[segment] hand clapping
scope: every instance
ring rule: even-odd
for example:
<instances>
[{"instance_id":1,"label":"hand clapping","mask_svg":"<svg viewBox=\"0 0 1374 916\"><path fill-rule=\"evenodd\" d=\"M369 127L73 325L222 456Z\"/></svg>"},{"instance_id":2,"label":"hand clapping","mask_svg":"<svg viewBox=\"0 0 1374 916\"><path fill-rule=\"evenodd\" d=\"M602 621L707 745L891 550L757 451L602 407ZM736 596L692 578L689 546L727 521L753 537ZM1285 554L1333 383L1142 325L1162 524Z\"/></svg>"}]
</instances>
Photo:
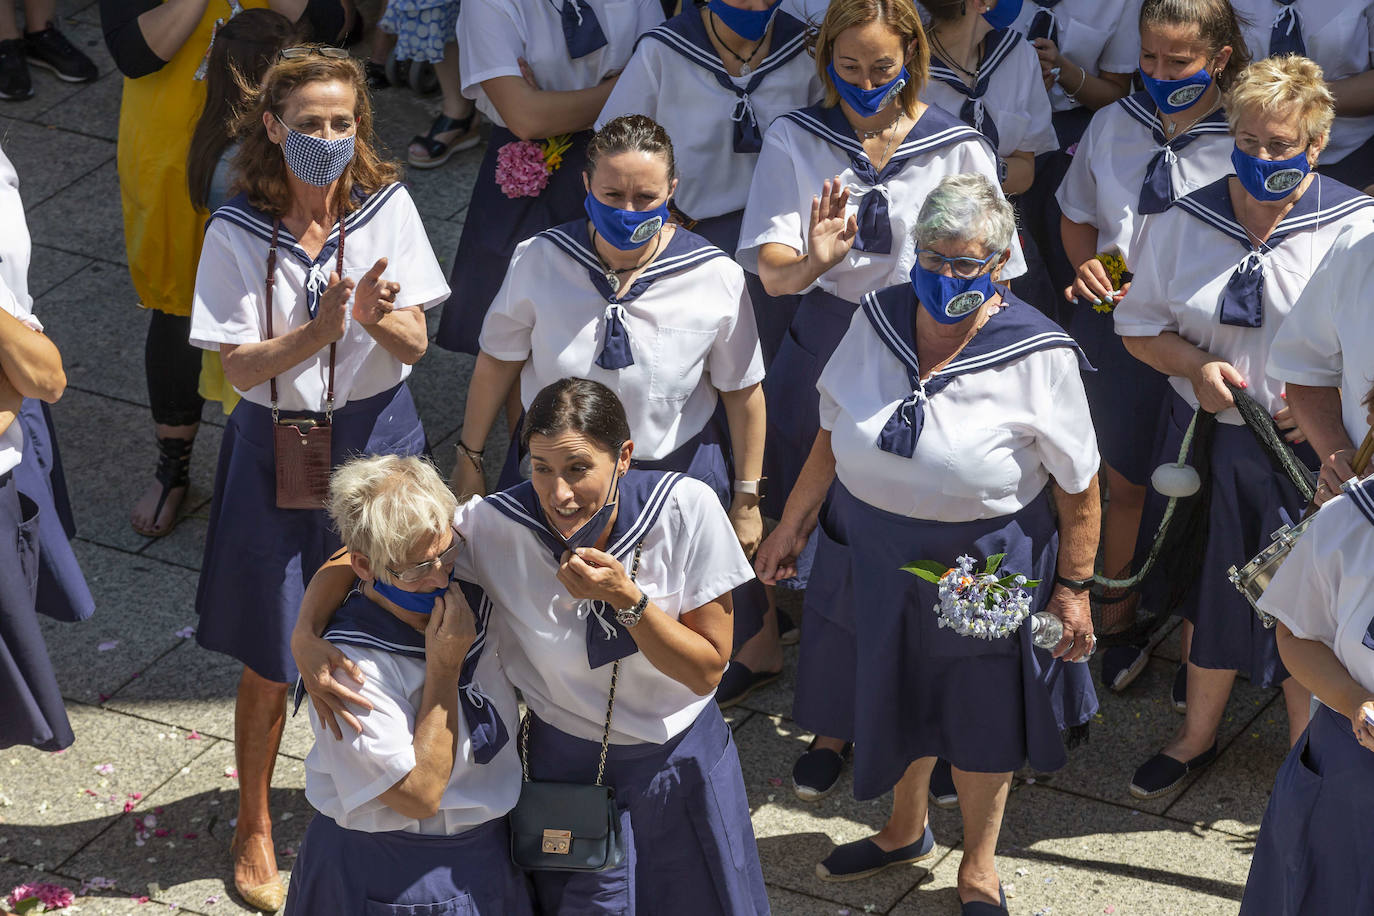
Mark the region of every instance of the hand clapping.
<instances>
[{"instance_id":1,"label":"hand clapping","mask_svg":"<svg viewBox=\"0 0 1374 916\"><path fill-rule=\"evenodd\" d=\"M381 280L388 262L388 258L380 258L358 282L354 297L353 317L364 325L375 325L394 309L396 300L400 287L399 283Z\"/></svg>"}]
</instances>

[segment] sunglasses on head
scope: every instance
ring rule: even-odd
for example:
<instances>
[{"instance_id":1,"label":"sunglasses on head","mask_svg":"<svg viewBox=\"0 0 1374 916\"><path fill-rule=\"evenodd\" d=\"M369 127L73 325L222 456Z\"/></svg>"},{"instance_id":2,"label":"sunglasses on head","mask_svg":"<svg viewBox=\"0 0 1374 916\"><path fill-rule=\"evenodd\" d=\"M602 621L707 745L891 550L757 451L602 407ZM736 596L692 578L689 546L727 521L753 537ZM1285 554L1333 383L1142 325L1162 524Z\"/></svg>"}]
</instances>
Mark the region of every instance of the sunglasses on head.
<instances>
[{"instance_id":1,"label":"sunglasses on head","mask_svg":"<svg viewBox=\"0 0 1374 916\"><path fill-rule=\"evenodd\" d=\"M279 50L279 57L284 60L296 60L303 59L311 55L317 55L331 59L344 59L350 56L346 49L329 46L298 46Z\"/></svg>"}]
</instances>

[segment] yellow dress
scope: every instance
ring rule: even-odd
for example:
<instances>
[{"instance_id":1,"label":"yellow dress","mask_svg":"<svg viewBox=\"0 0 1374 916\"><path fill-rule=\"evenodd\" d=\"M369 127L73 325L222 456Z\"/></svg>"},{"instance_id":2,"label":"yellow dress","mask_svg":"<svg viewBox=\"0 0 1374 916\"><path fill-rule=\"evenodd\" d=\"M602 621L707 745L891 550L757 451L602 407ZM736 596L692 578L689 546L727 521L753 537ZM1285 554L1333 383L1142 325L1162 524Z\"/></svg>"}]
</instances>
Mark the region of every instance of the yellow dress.
<instances>
[{"instance_id":1,"label":"yellow dress","mask_svg":"<svg viewBox=\"0 0 1374 916\"><path fill-rule=\"evenodd\" d=\"M172 60L154 74L124 81L118 137L117 162L123 208L126 249L132 283L142 305L176 315L189 316L207 212L192 207L186 183L186 162L191 136L205 102L205 82L193 79L208 50L216 19L231 17L228 0L210 0L199 25ZM268 0L241 0L243 8L266 8ZM203 386L218 394L219 384L203 378ZM205 361L218 369L218 359Z\"/></svg>"}]
</instances>

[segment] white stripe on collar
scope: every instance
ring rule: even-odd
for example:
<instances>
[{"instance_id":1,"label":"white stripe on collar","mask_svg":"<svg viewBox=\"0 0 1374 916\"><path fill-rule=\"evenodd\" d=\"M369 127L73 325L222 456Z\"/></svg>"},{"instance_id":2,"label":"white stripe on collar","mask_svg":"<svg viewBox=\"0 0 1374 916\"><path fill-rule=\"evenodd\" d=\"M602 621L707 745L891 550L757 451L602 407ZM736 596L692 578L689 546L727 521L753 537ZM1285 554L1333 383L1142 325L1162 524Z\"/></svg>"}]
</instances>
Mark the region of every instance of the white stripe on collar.
<instances>
[{"instance_id":1,"label":"white stripe on collar","mask_svg":"<svg viewBox=\"0 0 1374 916\"><path fill-rule=\"evenodd\" d=\"M1343 489L1370 523L1374 525L1374 492L1371 492L1371 487L1374 487L1374 478L1367 478L1363 481L1348 484Z\"/></svg>"},{"instance_id":2,"label":"white stripe on collar","mask_svg":"<svg viewBox=\"0 0 1374 916\"><path fill-rule=\"evenodd\" d=\"M1362 193L1333 206L1294 217L1287 217L1279 222L1271 232L1271 238L1277 236L1280 240L1295 231L1318 226L1322 223L1338 220L1366 207L1374 207L1374 200ZM1175 200L1175 205L1249 248L1254 246L1245 228L1237 221L1218 212L1189 194Z\"/></svg>"},{"instance_id":3,"label":"white stripe on collar","mask_svg":"<svg viewBox=\"0 0 1374 916\"><path fill-rule=\"evenodd\" d=\"M425 650L423 645L410 645L391 642L366 631L341 629L332 629L325 632L322 637L327 641L332 641L337 638L345 639L350 644L363 644L382 649L390 653L397 654L412 655L418 652L423 657Z\"/></svg>"},{"instance_id":4,"label":"white stripe on collar","mask_svg":"<svg viewBox=\"0 0 1374 916\"><path fill-rule=\"evenodd\" d=\"M722 250L709 244L704 244L681 254L659 258L640 274L636 282L669 274L718 257L728 257ZM594 251L590 250L559 227L539 233L589 270L601 274L605 269ZM679 227L678 231L686 231Z\"/></svg>"},{"instance_id":5,"label":"white stripe on collar","mask_svg":"<svg viewBox=\"0 0 1374 916\"><path fill-rule=\"evenodd\" d=\"M1134 95L1127 95L1117 102L1131 117L1152 132L1163 132L1154 111L1145 107ZM1218 108L1216 111L1171 139L1175 140L1183 136L1210 134L1229 134L1229 126L1224 113L1224 109Z\"/></svg>"},{"instance_id":6,"label":"white stripe on collar","mask_svg":"<svg viewBox=\"0 0 1374 916\"><path fill-rule=\"evenodd\" d=\"M968 371L1008 361L1017 356L1054 344L1077 348L1076 342L1065 332L1043 332L981 355L955 360L948 364L944 368L932 373L932 377L942 375Z\"/></svg>"},{"instance_id":7,"label":"white stripe on collar","mask_svg":"<svg viewBox=\"0 0 1374 916\"><path fill-rule=\"evenodd\" d=\"M961 123L911 141L905 141L894 150L889 162L910 157L919 153L949 145L961 139L975 140L983 143L987 142L983 135L974 129ZM802 108L782 115L817 137L854 155L866 156L861 143L853 135L845 136L837 132Z\"/></svg>"},{"instance_id":8,"label":"white stripe on collar","mask_svg":"<svg viewBox=\"0 0 1374 916\"><path fill-rule=\"evenodd\" d=\"M222 219L241 228L270 243L275 220L247 207L227 202L212 214L211 219ZM346 216L347 232L353 232L367 224L386 202L403 186L399 183L393 183L381 189L367 198L359 208ZM338 226L337 222L327 237L325 244L338 238ZM291 239L286 248L299 248L298 240Z\"/></svg>"},{"instance_id":9,"label":"white stripe on collar","mask_svg":"<svg viewBox=\"0 0 1374 916\"><path fill-rule=\"evenodd\" d=\"M731 77L719 57L707 51L677 31L661 25L643 34L638 41L650 38L656 39L706 70ZM806 31L804 27L797 35L780 46L771 50L758 67L745 74L751 80L757 76L765 75L787 63L806 47Z\"/></svg>"},{"instance_id":10,"label":"white stripe on collar","mask_svg":"<svg viewBox=\"0 0 1374 916\"><path fill-rule=\"evenodd\" d=\"M951 80L960 84L952 87L966 95L970 95L979 83L986 79L990 80L997 70L1010 56L1020 42L1025 40L1024 34L1014 29L1006 29L997 45L993 47L979 64L976 73L977 77L974 87L970 87L954 70L937 62L933 55L929 70L931 76Z\"/></svg>"},{"instance_id":11,"label":"white stripe on collar","mask_svg":"<svg viewBox=\"0 0 1374 916\"><path fill-rule=\"evenodd\" d=\"M635 521L608 551L613 555L623 554L645 537L656 522L672 490L684 477L683 473L671 472L665 474L658 480Z\"/></svg>"},{"instance_id":12,"label":"white stripe on collar","mask_svg":"<svg viewBox=\"0 0 1374 916\"><path fill-rule=\"evenodd\" d=\"M865 294L861 301L874 329L893 351L907 358L909 367L919 367L919 359L892 325L887 315L878 300L876 290Z\"/></svg>"}]
</instances>

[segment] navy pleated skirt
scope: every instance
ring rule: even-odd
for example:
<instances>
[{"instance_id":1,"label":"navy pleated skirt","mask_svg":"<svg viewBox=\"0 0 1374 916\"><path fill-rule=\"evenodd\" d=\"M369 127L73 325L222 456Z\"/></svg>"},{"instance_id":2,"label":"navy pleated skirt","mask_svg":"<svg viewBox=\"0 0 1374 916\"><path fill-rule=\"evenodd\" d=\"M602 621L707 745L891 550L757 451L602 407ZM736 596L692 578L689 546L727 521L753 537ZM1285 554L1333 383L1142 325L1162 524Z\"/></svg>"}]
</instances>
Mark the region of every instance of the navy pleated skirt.
<instances>
[{"instance_id":1,"label":"navy pleated skirt","mask_svg":"<svg viewBox=\"0 0 1374 916\"><path fill-rule=\"evenodd\" d=\"M1195 625L1189 661L1203 668L1245 671L1253 683L1266 687L1280 685L1288 676L1277 651L1274 630L1264 628L1251 606L1230 582L1227 573L1232 564L1240 568L1271 542L1271 534L1287 523L1285 516L1297 522L1306 504L1289 479L1276 469L1247 426L1218 423L1212 448L1210 501L1207 537L1199 579L1176 611ZM1176 461L1181 441L1195 411L1171 389L1162 440L1155 451L1153 464ZM1163 511L1164 498L1150 490L1143 530L1153 531ZM1303 443L1293 449L1300 463L1314 469L1319 464L1310 447ZM1162 602L1166 581L1147 584L1146 599Z\"/></svg>"},{"instance_id":2,"label":"navy pleated skirt","mask_svg":"<svg viewBox=\"0 0 1374 916\"><path fill-rule=\"evenodd\" d=\"M70 542L76 530L51 415L47 405L35 399L25 399L18 420L23 429L25 441L22 460L14 473L19 490L38 505L40 550L36 605L39 612L60 622L76 622L87 619L94 613L95 603Z\"/></svg>"},{"instance_id":3,"label":"navy pleated skirt","mask_svg":"<svg viewBox=\"0 0 1374 916\"><path fill-rule=\"evenodd\" d=\"M1279 770L1259 834L1240 912L1241 916L1324 916L1374 913L1374 810L1374 755L1355 740L1349 720L1322 704Z\"/></svg>"},{"instance_id":4,"label":"navy pleated skirt","mask_svg":"<svg viewBox=\"0 0 1374 916\"><path fill-rule=\"evenodd\" d=\"M765 368L771 367L783 339L797 311L801 299L801 295L770 296L758 276L746 270L745 277L754 312ZM744 210L739 210L727 214L697 221L691 231L705 238L734 259Z\"/></svg>"},{"instance_id":5,"label":"navy pleated skirt","mask_svg":"<svg viewBox=\"0 0 1374 916\"><path fill-rule=\"evenodd\" d=\"M318 813L308 827L291 875L285 913L289 916L527 916L533 913L528 881L511 860L507 820L503 816L454 836L430 836L398 831L375 833L344 829L330 818Z\"/></svg>"},{"instance_id":6,"label":"navy pleated skirt","mask_svg":"<svg viewBox=\"0 0 1374 916\"><path fill-rule=\"evenodd\" d=\"M1160 437L1161 405L1172 396L1167 377L1129 354L1115 330L1113 314L1094 311L1092 304L1080 299L1069 307L1068 330L1079 344L1085 356L1098 371L1083 374L1083 382L1103 462L1134 484L1144 486L1158 463L1152 460Z\"/></svg>"},{"instance_id":7,"label":"navy pleated skirt","mask_svg":"<svg viewBox=\"0 0 1374 916\"><path fill-rule=\"evenodd\" d=\"M242 399L230 417L222 440L196 605L201 620L195 637L203 647L235 657L263 678L280 683L294 682L297 672L289 650L289 639L307 583L322 563L342 545L325 511L276 508L274 450L270 409ZM362 454L420 455L426 449L425 436L408 387L402 384L334 411L331 446L333 466ZM291 417L324 415L294 413Z\"/></svg>"},{"instance_id":8,"label":"navy pleated skirt","mask_svg":"<svg viewBox=\"0 0 1374 916\"><path fill-rule=\"evenodd\" d=\"M551 174L547 187L536 197L508 198L496 182L495 175L499 149L520 139L504 127L492 125L486 151L475 181L462 232L449 277L451 295L445 304L435 342L446 349L477 355L480 332L490 306L502 284L516 245L540 232L583 215L586 192L582 180L586 147L593 133L587 130L572 135L572 146L563 154L561 166Z\"/></svg>"},{"instance_id":9,"label":"navy pleated skirt","mask_svg":"<svg viewBox=\"0 0 1374 916\"><path fill-rule=\"evenodd\" d=\"M0 476L0 528L5 542L0 545L0 746L29 745L52 752L70 746L74 740L55 675L37 619L35 603L39 574L41 513L35 501L20 493L12 471Z\"/></svg>"},{"instance_id":10,"label":"navy pleated skirt","mask_svg":"<svg viewBox=\"0 0 1374 916\"><path fill-rule=\"evenodd\" d=\"M627 852L624 864L599 873L532 872L537 910L545 916L589 916L593 914L651 914L655 916L746 916L770 912L737 750L716 703L708 703L692 726L662 745L610 745L604 781L615 790ZM532 717L528 760L531 780L593 783L596 776L601 743L576 738Z\"/></svg>"},{"instance_id":11,"label":"navy pleated skirt","mask_svg":"<svg viewBox=\"0 0 1374 916\"><path fill-rule=\"evenodd\" d=\"M855 744L854 796L873 799L894 787L913 760L935 755L969 772L1011 772L1028 763L1042 772L1057 769L1067 761L1060 731L1087 721L1099 708L1087 665L1061 662L1032 644L1028 627L1011 637L991 641L965 637L938 626L937 587L900 569L914 560L932 560L952 566L961 554L980 562L995 553L1006 554L1000 569L1044 582L1033 592L1032 613L1045 609L1058 563L1058 536L1048 491L1014 515L959 523L929 521L892 514L861 501L837 482L823 513L823 530L811 580L831 598L816 619L808 602L794 711L798 723L827 735L850 738Z\"/></svg>"}]
</instances>

